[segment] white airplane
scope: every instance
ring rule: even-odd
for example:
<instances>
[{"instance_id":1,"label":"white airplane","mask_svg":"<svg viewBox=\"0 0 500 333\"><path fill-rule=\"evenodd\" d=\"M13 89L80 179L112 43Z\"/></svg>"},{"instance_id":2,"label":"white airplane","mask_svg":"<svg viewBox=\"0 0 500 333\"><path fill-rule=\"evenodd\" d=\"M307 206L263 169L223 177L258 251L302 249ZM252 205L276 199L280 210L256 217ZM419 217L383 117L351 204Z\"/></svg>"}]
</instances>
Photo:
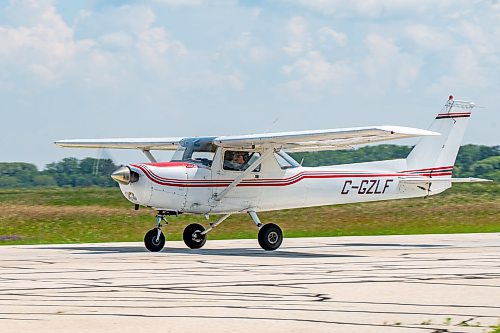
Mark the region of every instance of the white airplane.
<instances>
[{"instance_id":1,"label":"white airplane","mask_svg":"<svg viewBox=\"0 0 500 333\"><path fill-rule=\"evenodd\" d=\"M214 137L91 139L62 140L54 143L63 147L135 149L141 150L151 162L130 164L119 168L110 176L118 183L123 194L137 209L141 206L152 207L156 212L156 227L146 233L144 242L147 249L154 252L162 250L166 241L161 229L167 223L166 216L184 213L203 214L208 219L209 214L223 214L220 218L206 229L202 225L195 223L188 225L183 232L183 240L189 248L200 248L205 244L208 234L232 214L247 213L258 228L258 241L263 250L277 250L280 246L284 237L281 228L273 223L263 224L258 217L257 212L294 208L419 197L438 194L451 187L452 182L472 182L485 180L474 178L450 178L463 135L474 104L469 102L455 100L451 96L428 130L394 126L380 126ZM417 136L422 137L405 159L315 167L303 167L285 152L319 151L351 148L356 145ZM152 150L176 150L170 162L158 162L151 153Z\"/></svg>"}]
</instances>

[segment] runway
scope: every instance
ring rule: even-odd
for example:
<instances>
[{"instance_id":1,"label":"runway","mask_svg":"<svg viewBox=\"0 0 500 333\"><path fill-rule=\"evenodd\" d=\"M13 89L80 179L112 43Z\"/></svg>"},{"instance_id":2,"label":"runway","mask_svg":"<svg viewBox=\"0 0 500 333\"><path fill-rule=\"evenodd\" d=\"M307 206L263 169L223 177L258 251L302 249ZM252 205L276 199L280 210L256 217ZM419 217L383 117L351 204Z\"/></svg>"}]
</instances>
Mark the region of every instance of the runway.
<instances>
[{"instance_id":1,"label":"runway","mask_svg":"<svg viewBox=\"0 0 500 333\"><path fill-rule=\"evenodd\" d=\"M121 332L364 332L490 332L489 325L500 325L500 233L481 234L346 237L286 239L277 252L266 252L260 249L256 240L209 241L201 250L188 250L182 242L167 242L166 249L159 253L146 252L142 243L121 243L0 247L0 332Z\"/></svg>"}]
</instances>

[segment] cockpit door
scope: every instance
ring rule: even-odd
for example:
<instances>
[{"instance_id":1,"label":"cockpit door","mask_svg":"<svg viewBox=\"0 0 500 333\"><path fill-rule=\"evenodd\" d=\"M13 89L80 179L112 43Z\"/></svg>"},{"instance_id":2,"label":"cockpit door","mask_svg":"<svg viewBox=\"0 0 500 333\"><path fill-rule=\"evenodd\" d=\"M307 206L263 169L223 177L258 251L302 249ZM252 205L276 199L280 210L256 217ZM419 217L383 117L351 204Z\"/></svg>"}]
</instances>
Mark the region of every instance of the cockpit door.
<instances>
[{"instance_id":1,"label":"cockpit door","mask_svg":"<svg viewBox=\"0 0 500 333\"><path fill-rule=\"evenodd\" d=\"M237 177L243 173L245 169L245 165L248 167L252 162L260 156L260 152L237 151L220 148L218 147L212 167L212 195L214 199L231 184ZM262 167L260 164L255 170L251 172L235 187L228 192L220 201L214 200L213 208L213 212L240 211L258 207L262 189L258 182L261 177ZM247 154L245 159L242 155L236 156L237 153Z\"/></svg>"}]
</instances>

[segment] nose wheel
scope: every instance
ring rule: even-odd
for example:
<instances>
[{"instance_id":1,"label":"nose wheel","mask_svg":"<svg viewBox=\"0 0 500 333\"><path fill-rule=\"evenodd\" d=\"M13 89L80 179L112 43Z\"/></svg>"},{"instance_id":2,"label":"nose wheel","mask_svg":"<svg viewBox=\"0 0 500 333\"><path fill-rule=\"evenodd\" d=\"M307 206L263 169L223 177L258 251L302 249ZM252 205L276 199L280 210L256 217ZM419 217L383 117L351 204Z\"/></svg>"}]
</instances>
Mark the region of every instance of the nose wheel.
<instances>
[{"instance_id":1,"label":"nose wheel","mask_svg":"<svg viewBox=\"0 0 500 333\"><path fill-rule=\"evenodd\" d=\"M144 240L145 246L149 251L154 252L158 252L164 247L165 243L165 237L163 233L162 233L160 229L155 228L150 230L145 234Z\"/></svg>"},{"instance_id":2,"label":"nose wheel","mask_svg":"<svg viewBox=\"0 0 500 333\"><path fill-rule=\"evenodd\" d=\"M204 246L206 242L207 238L206 233L204 233L205 229L202 225L196 223L192 223L187 226L184 230L183 235L183 239L185 243L189 248L194 249L198 249Z\"/></svg>"},{"instance_id":3,"label":"nose wheel","mask_svg":"<svg viewBox=\"0 0 500 333\"><path fill-rule=\"evenodd\" d=\"M164 226L168 224L165 217L168 213L167 211L158 211L156 217L156 227L150 230L145 234L144 238L144 242L145 246L149 251L154 252L159 252L164 247L165 243L165 237L161 230L162 226Z\"/></svg>"}]
</instances>

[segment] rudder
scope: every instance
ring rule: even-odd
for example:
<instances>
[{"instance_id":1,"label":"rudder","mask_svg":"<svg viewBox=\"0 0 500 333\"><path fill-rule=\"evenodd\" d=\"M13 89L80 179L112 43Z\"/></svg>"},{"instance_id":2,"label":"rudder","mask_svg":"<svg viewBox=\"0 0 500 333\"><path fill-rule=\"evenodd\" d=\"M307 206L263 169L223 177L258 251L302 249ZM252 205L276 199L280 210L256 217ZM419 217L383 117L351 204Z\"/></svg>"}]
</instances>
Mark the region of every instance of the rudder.
<instances>
[{"instance_id":1,"label":"rudder","mask_svg":"<svg viewBox=\"0 0 500 333\"><path fill-rule=\"evenodd\" d=\"M428 137L421 138L407 157L407 171L420 175L436 177L434 176L451 176L452 171L463 137L474 103L455 100L451 95L448 101L432 123L429 130L440 133L440 136Z\"/></svg>"}]
</instances>

